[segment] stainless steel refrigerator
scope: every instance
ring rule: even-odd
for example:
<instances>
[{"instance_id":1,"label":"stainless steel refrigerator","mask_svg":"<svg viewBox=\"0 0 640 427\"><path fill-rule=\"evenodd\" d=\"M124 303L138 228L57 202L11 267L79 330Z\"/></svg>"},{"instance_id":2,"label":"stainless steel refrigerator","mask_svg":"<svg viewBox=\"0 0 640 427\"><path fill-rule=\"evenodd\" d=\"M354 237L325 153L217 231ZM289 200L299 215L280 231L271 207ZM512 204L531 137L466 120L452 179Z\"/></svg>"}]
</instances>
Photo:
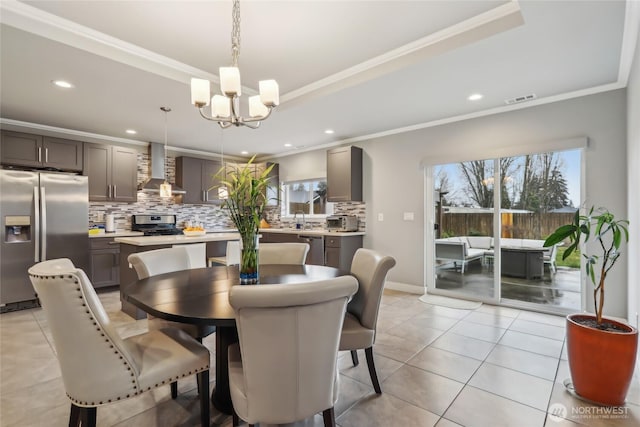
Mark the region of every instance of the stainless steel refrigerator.
<instances>
[{"instance_id":1,"label":"stainless steel refrigerator","mask_svg":"<svg viewBox=\"0 0 640 427\"><path fill-rule=\"evenodd\" d=\"M19 308L18 305L36 299L35 292L30 282L27 271L33 264L44 260L64 257L69 258L78 267L89 273L88 208L88 177L63 173L28 171L4 169L0 171L0 217L2 222L0 241L0 308L4 311Z\"/></svg>"}]
</instances>

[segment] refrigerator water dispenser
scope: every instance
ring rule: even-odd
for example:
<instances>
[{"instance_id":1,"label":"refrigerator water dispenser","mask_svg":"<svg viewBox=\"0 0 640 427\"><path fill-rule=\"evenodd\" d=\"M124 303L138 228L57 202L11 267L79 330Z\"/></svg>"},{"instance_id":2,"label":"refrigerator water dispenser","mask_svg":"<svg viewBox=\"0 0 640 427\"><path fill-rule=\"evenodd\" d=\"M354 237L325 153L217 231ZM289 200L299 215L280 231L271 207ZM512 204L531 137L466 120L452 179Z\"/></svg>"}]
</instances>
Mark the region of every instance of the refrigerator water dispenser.
<instances>
[{"instance_id":1,"label":"refrigerator water dispenser","mask_svg":"<svg viewBox=\"0 0 640 427\"><path fill-rule=\"evenodd\" d=\"M9 243L31 242L31 223L30 216L5 216L5 242Z\"/></svg>"}]
</instances>

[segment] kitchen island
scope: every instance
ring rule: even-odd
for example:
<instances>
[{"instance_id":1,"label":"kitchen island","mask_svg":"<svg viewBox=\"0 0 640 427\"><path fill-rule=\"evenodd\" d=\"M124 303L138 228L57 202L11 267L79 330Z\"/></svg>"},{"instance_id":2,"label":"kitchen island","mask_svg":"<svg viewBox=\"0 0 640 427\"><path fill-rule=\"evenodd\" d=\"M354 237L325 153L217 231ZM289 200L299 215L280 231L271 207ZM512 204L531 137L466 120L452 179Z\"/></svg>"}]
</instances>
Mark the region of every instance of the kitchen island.
<instances>
[{"instance_id":1,"label":"kitchen island","mask_svg":"<svg viewBox=\"0 0 640 427\"><path fill-rule=\"evenodd\" d=\"M114 242L119 243L120 249L119 253L120 275L120 297L122 305L122 311L137 319L141 319L146 317L146 313L126 301L123 294L123 290L129 284L137 280L137 275L134 269L128 264L128 256L133 253L142 252L156 249L167 248L177 245L185 245L199 243L206 243L206 258L224 256L226 251L226 242L233 240L239 240L240 236L238 232L214 232L196 236L174 235L150 236L124 236L115 238Z\"/></svg>"},{"instance_id":2,"label":"kitchen island","mask_svg":"<svg viewBox=\"0 0 640 427\"><path fill-rule=\"evenodd\" d=\"M333 267L345 271L349 271L351 267L351 262L357 249L363 247L363 237L366 232L351 232L331 231L320 229L264 228L260 229L260 243L297 242L302 242L310 244L310 248L305 264L322 265Z\"/></svg>"}]
</instances>

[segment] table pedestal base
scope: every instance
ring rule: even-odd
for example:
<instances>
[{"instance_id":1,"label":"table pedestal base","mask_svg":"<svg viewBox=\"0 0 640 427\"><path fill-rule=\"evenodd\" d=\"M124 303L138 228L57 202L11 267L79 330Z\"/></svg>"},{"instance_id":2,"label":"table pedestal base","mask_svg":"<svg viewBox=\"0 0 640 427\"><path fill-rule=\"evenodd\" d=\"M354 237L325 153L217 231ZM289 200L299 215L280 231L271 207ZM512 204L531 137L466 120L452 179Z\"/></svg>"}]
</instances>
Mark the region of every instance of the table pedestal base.
<instances>
[{"instance_id":1,"label":"table pedestal base","mask_svg":"<svg viewBox=\"0 0 640 427\"><path fill-rule=\"evenodd\" d=\"M228 348L230 345L238 342L237 330L235 326L217 326L216 331L216 385L212 393L211 402L217 410L226 414L232 414L233 410L233 406L230 395L228 369Z\"/></svg>"}]
</instances>

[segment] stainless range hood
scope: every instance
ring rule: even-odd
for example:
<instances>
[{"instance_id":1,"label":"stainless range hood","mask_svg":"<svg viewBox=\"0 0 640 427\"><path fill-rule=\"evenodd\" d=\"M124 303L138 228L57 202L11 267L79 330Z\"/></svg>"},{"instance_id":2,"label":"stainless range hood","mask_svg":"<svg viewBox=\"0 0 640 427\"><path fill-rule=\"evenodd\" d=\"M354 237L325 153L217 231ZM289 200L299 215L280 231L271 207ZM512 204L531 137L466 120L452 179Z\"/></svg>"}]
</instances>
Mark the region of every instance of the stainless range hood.
<instances>
[{"instance_id":1,"label":"stainless range hood","mask_svg":"<svg viewBox=\"0 0 640 427\"><path fill-rule=\"evenodd\" d=\"M150 193L160 193L160 185L165 182L165 149L163 144L151 142L149 151L151 162L151 178L147 181L139 186L137 190ZM172 183L172 194L185 194L186 191Z\"/></svg>"}]
</instances>

